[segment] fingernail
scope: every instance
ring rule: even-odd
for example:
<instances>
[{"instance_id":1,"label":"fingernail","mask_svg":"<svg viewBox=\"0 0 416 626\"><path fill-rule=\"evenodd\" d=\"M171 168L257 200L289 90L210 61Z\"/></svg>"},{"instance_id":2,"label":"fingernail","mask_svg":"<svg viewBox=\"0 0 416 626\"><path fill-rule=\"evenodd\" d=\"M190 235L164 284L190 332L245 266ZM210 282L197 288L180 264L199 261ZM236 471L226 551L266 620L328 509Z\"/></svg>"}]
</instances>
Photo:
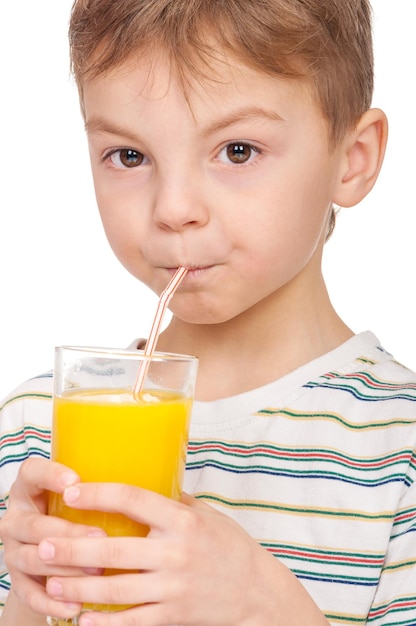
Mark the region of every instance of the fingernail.
<instances>
[{"instance_id":1,"label":"fingernail","mask_svg":"<svg viewBox=\"0 0 416 626\"><path fill-rule=\"evenodd\" d=\"M83 568L83 571L86 575L91 576L99 576L103 575L104 571L104 568L96 568L90 567L92 568Z\"/></svg>"},{"instance_id":2,"label":"fingernail","mask_svg":"<svg viewBox=\"0 0 416 626\"><path fill-rule=\"evenodd\" d=\"M79 603L66 602L64 607L71 611L76 610L79 612L80 608L81 610L82 605Z\"/></svg>"},{"instance_id":3,"label":"fingernail","mask_svg":"<svg viewBox=\"0 0 416 626\"><path fill-rule=\"evenodd\" d=\"M94 622L92 618L88 616L84 616L84 615L80 617L79 625L82 626L94 626Z\"/></svg>"},{"instance_id":4,"label":"fingernail","mask_svg":"<svg viewBox=\"0 0 416 626\"><path fill-rule=\"evenodd\" d=\"M62 585L58 580L54 579L49 579L47 583L47 588L48 594L58 599L62 598L63 593L63 589Z\"/></svg>"},{"instance_id":5,"label":"fingernail","mask_svg":"<svg viewBox=\"0 0 416 626\"><path fill-rule=\"evenodd\" d=\"M65 490L63 494L63 498L65 502L65 503L69 504L75 502L78 498L80 494L80 490L79 487L75 486L70 486L65 489Z\"/></svg>"},{"instance_id":6,"label":"fingernail","mask_svg":"<svg viewBox=\"0 0 416 626\"><path fill-rule=\"evenodd\" d=\"M38 547L38 553L40 558L44 560L52 560L55 556L55 546L49 542L44 540L42 541L41 541Z\"/></svg>"},{"instance_id":7,"label":"fingernail","mask_svg":"<svg viewBox=\"0 0 416 626\"><path fill-rule=\"evenodd\" d=\"M74 484L75 483L79 480L78 476L73 472L72 472L67 471L62 473L60 477L60 481L63 487L67 487Z\"/></svg>"},{"instance_id":8,"label":"fingernail","mask_svg":"<svg viewBox=\"0 0 416 626\"><path fill-rule=\"evenodd\" d=\"M107 537L105 531L98 528L97 529L93 529L88 532L87 536L90 537L104 538Z\"/></svg>"}]
</instances>

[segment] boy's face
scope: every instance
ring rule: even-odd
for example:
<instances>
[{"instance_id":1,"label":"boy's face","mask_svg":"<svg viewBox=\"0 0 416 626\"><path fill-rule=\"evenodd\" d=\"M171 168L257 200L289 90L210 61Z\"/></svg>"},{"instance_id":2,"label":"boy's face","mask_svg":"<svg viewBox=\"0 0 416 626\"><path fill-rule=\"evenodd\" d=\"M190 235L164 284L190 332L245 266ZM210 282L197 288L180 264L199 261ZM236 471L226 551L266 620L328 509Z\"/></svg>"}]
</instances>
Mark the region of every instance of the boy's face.
<instances>
[{"instance_id":1,"label":"boy's face","mask_svg":"<svg viewBox=\"0 0 416 626\"><path fill-rule=\"evenodd\" d=\"M218 65L218 74L213 81L194 83L187 102L182 86L166 63L162 60L126 65L112 74L84 84L84 103L93 174L98 204L105 229L114 252L129 271L156 292L161 292L178 266L182 265L190 269L173 301L173 314L186 321L197 323L223 322L235 318L255 305L292 298L308 299L320 277L320 261L328 215L339 176L341 153L339 149L329 151L326 124L307 87L299 81L282 80L262 75L235 63Z\"/></svg>"}]
</instances>

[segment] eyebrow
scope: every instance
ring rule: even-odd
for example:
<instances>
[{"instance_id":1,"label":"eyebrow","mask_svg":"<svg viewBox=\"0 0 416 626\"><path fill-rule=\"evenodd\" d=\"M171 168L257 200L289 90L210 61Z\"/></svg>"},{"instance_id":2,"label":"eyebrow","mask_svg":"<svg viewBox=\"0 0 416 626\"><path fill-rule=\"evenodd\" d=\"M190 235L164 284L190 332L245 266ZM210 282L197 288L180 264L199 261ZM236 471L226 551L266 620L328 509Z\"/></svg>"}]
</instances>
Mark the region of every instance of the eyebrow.
<instances>
[{"instance_id":1,"label":"eyebrow","mask_svg":"<svg viewBox=\"0 0 416 626\"><path fill-rule=\"evenodd\" d=\"M254 106L252 107L244 108L231 113L231 114L219 120L214 122L202 131L203 136L207 136L213 134L229 127L235 124L246 121L258 119L258 120L267 119L273 121L285 121L277 112L261 108L261 107Z\"/></svg>"},{"instance_id":2,"label":"eyebrow","mask_svg":"<svg viewBox=\"0 0 416 626\"><path fill-rule=\"evenodd\" d=\"M103 118L92 118L86 121L84 126L87 133L99 133L101 132L116 135L130 136L132 134L130 132L118 125Z\"/></svg>"},{"instance_id":3,"label":"eyebrow","mask_svg":"<svg viewBox=\"0 0 416 626\"><path fill-rule=\"evenodd\" d=\"M274 121L285 121L277 112L257 107L249 107L235 111L223 118L212 123L202 130L202 135L205 137L225 129L235 124L250 120L260 120L264 119ZM92 118L85 122L85 129L87 133L105 133L115 135L119 135L133 139L134 137L131 132L112 122L103 118Z\"/></svg>"}]
</instances>

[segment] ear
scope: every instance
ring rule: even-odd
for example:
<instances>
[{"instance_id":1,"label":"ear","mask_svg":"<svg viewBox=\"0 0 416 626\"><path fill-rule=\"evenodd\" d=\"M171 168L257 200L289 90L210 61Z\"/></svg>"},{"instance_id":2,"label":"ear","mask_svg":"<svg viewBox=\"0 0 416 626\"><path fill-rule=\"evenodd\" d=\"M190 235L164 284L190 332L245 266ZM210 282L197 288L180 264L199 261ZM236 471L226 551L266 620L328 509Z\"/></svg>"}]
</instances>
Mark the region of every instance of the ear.
<instances>
[{"instance_id":1,"label":"ear","mask_svg":"<svg viewBox=\"0 0 416 626\"><path fill-rule=\"evenodd\" d=\"M334 203L342 207L348 207L356 205L367 195L374 185L377 179L384 157L387 140L388 130L387 118L381 109L370 109L363 114L355 128L344 140L341 146L341 164L339 176L339 181L334 199Z\"/></svg>"}]
</instances>

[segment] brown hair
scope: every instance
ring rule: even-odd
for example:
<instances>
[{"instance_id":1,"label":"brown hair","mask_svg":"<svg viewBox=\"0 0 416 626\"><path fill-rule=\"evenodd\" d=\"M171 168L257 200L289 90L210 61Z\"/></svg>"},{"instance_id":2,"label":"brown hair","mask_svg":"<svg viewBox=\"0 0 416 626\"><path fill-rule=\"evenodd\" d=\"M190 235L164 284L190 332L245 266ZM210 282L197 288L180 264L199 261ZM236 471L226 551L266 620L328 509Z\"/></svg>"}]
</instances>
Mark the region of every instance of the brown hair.
<instances>
[{"instance_id":1,"label":"brown hair","mask_svg":"<svg viewBox=\"0 0 416 626\"><path fill-rule=\"evenodd\" d=\"M371 104L373 85L373 63L370 0L75 0L70 21L70 41L72 68L81 93L84 81L98 76L122 64L135 54L163 49L182 75L209 75L209 64L218 46L248 66L270 75L290 77L306 77L312 81L317 100L328 123L331 142L336 144Z\"/></svg>"}]
</instances>

